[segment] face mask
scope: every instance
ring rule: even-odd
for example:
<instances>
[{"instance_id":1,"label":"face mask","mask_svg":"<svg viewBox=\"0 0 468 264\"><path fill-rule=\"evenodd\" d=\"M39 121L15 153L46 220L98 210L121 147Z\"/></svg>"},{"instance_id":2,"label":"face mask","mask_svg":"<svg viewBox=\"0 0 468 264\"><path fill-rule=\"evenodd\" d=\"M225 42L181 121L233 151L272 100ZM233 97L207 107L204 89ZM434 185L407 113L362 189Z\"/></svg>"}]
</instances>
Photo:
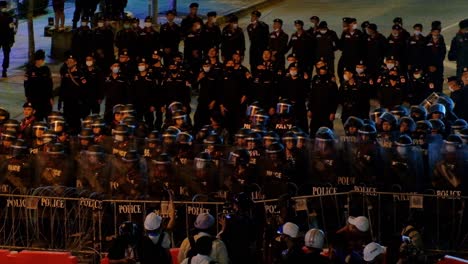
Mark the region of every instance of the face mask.
<instances>
[{"instance_id":1,"label":"face mask","mask_svg":"<svg viewBox=\"0 0 468 264\"><path fill-rule=\"evenodd\" d=\"M389 64L386 64L388 70L389 68L389 70L394 68L395 65L391 63L387 63Z\"/></svg>"},{"instance_id":2,"label":"face mask","mask_svg":"<svg viewBox=\"0 0 468 264\"><path fill-rule=\"evenodd\" d=\"M198 25L194 28L197 30L199 30L201 27L201 25Z\"/></svg>"},{"instance_id":3,"label":"face mask","mask_svg":"<svg viewBox=\"0 0 468 264\"><path fill-rule=\"evenodd\" d=\"M416 80L417 79L421 78L421 74L413 74L413 76Z\"/></svg>"},{"instance_id":4,"label":"face mask","mask_svg":"<svg viewBox=\"0 0 468 264\"><path fill-rule=\"evenodd\" d=\"M205 66L203 68L204 73L205 72L209 72L210 71L210 67L208 66L209 67Z\"/></svg>"},{"instance_id":5,"label":"face mask","mask_svg":"<svg viewBox=\"0 0 468 264\"><path fill-rule=\"evenodd\" d=\"M398 146L397 148L396 146L396 150L398 154L402 156L405 155L406 155L407 151L407 147Z\"/></svg>"},{"instance_id":6,"label":"face mask","mask_svg":"<svg viewBox=\"0 0 468 264\"><path fill-rule=\"evenodd\" d=\"M129 29L130 27L130 25L126 24L124 24L123 27L125 29Z\"/></svg>"},{"instance_id":7,"label":"face mask","mask_svg":"<svg viewBox=\"0 0 468 264\"><path fill-rule=\"evenodd\" d=\"M349 77L347 75L343 75L343 79L346 81L349 81Z\"/></svg>"},{"instance_id":8,"label":"face mask","mask_svg":"<svg viewBox=\"0 0 468 264\"><path fill-rule=\"evenodd\" d=\"M44 61L42 61L40 65L41 67L45 66L46 62Z\"/></svg>"},{"instance_id":9,"label":"face mask","mask_svg":"<svg viewBox=\"0 0 468 264\"><path fill-rule=\"evenodd\" d=\"M81 26L86 27L87 26L87 22L83 22L82 21Z\"/></svg>"},{"instance_id":10,"label":"face mask","mask_svg":"<svg viewBox=\"0 0 468 264\"><path fill-rule=\"evenodd\" d=\"M138 70L141 72L145 71L146 69L146 67L144 66L138 66Z\"/></svg>"},{"instance_id":11,"label":"face mask","mask_svg":"<svg viewBox=\"0 0 468 264\"><path fill-rule=\"evenodd\" d=\"M360 68L356 68L355 71L359 74L363 73L364 71L364 69Z\"/></svg>"},{"instance_id":12,"label":"face mask","mask_svg":"<svg viewBox=\"0 0 468 264\"><path fill-rule=\"evenodd\" d=\"M417 30L415 30L414 33L414 35L418 36L421 35L421 31Z\"/></svg>"},{"instance_id":13,"label":"face mask","mask_svg":"<svg viewBox=\"0 0 468 264\"><path fill-rule=\"evenodd\" d=\"M112 70L112 72L116 74L119 73L120 68L118 67L113 67Z\"/></svg>"},{"instance_id":14,"label":"face mask","mask_svg":"<svg viewBox=\"0 0 468 264\"><path fill-rule=\"evenodd\" d=\"M281 30L278 28L273 30L276 32L279 32Z\"/></svg>"},{"instance_id":15,"label":"face mask","mask_svg":"<svg viewBox=\"0 0 468 264\"><path fill-rule=\"evenodd\" d=\"M238 28L238 24L232 24L233 28L236 29Z\"/></svg>"},{"instance_id":16,"label":"face mask","mask_svg":"<svg viewBox=\"0 0 468 264\"><path fill-rule=\"evenodd\" d=\"M89 68L90 67L93 65L93 61L88 61L87 59L86 64Z\"/></svg>"},{"instance_id":17,"label":"face mask","mask_svg":"<svg viewBox=\"0 0 468 264\"><path fill-rule=\"evenodd\" d=\"M357 24L353 24L352 27L353 30L356 30L357 28Z\"/></svg>"},{"instance_id":18,"label":"face mask","mask_svg":"<svg viewBox=\"0 0 468 264\"><path fill-rule=\"evenodd\" d=\"M440 37L436 35L432 35L433 40L434 39L438 39Z\"/></svg>"},{"instance_id":19,"label":"face mask","mask_svg":"<svg viewBox=\"0 0 468 264\"><path fill-rule=\"evenodd\" d=\"M140 24L134 23L133 26L135 28L137 28L139 25Z\"/></svg>"},{"instance_id":20,"label":"face mask","mask_svg":"<svg viewBox=\"0 0 468 264\"><path fill-rule=\"evenodd\" d=\"M322 34L324 34L328 31L326 30L320 30L321 35Z\"/></svg>"},{"instance_id":21,"label":"face mask","mask_svg":"<svg viewBox=\"0 0 468 264\"><path fill-rule=\"evenodd\" d=\"M297 71L289 71L290 75L294 77L295 76L297 75Z\"/></svg>"},{"instance_id":22,"label":"face mask","mask_svg":"<svg viewBox=\"0 0 468 264\"><path fill-rule=\"evenodd\" d=\"M371 35L371 31L367 29L366 28L366 33L367 35Z\"/></svg>"},{"instance_id":23,"label":"face mask","mask_svg":"<svg viewBox=\"0 0 468 264\"><path fill-rule=\"evenodd\" d=\"M102 22L98 22L98 24L97 24L99 28L100 28L104 27L104 23Z\"/></svg>"},{"instance_id":24,"label":"face mask","mask_svg":"<svg viewBox=\"0 0 468 264\"><path fill-rule=\"evenodd\" d=\"M315 23L312 22L311 25L312 29L313 28L315 27Z\"/></svg>"},{"instance_id":25,"label":"face mask","mask_svg":"<svg viewBox=\"0 0 468 264\"><path fill-rule=\"evenodd\" d=\"M145 24L145 28L146 26L148 28L152 26L152 23L150 22L145 22L144 26Z\"/></svg>"},{"instance_id":26,"label":"face mask","mask_svg":"<svg viewBox=\"0 0 468 264\"><path fill-rule=\"evenodd\" d=\"M392 33L392 36L397 37L399 34L400 33Z\"/></svg>"}]
</instances>

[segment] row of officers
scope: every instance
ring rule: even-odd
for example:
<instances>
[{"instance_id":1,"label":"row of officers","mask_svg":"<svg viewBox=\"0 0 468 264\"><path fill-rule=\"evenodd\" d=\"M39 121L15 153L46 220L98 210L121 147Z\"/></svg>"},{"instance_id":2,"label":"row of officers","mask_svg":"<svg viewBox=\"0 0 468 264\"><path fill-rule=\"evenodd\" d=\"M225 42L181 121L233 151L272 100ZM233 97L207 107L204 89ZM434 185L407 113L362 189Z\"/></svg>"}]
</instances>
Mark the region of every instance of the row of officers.
<instances>
[{"instance_id":1,"label":"row of officers","mask_svg":"<svg viewBox=\"0 0 468 264\"><path fill-rule=\"evenodd\" d=\"M322 194L363 188L368 191L388 191L421 192L428 188L461 195L467 191L463 177L468 165L467 147L468 125L464 120L455 120L449 133L445 135L443 107L435 103L439 110L431 113L430 120L421 119L416 122L409 116L396 117L390 112L373 113L375 121L349 117L345 126L345 135L338 140L332 130L323 126L316 131L314 140L296 126L279 135L276 131L259 130L266 120L253 119L252 129L241 128L234 136L235 142L231 145L224 144L223 129L206 126L194 136L184 130L187 122L186 116L174 113L175 126L170 126L161 133L157 131L146 132L140 125L126 121L114 126L110 133L103 119L98 117L83 123L83 128L77 137L69 136L66 131L63 117L58 113L49 116L48 123L36 122L31 127L32 136L29 140L20 132L24 127L9 120L2 122L1 191L27 193L31 188L55 186L77 187L118 199L162 198L167 189L174 189L179 199L188 199L196 194L215 194L244 191L261 193L271 198L289 192L307 195L317 191ZM32 109L31 105L25 104L25 112ZM415 111L411 115L420 114Z\"/></svg>"},{"instance_id":2,"label":"row of officers","mask_svg":"<svg viewBox=\"0 0 468 264\"><path fill-rule=\"evenodd\" d=\"M161 51L154 50L149 60L143 58L133 62L127 50L123 50L109 69L109 73L99 67L95 56L90 53L82 64L72 53L68 56L60 71L61 83L58 94L59 102L59 110L63 108L64 116L74 135L80 131L80 121L91 113L99 114L104 101L104 119L109 124L113 118L113 107L118 104L135 104L137 121L144 121L150 130L162 128L165 112L172 102L176 101L182 104L182 110L189 116L192 111L192 94L197 92L198 102L195 112L193 125L195 131L211 123L211 118L219 116L232 136L241 125L245 118L246 107L256 101L265 112L267 116L272 119L278 114L276 105L279 101L288 99L287 103L293 107L291 114L295 120L295 124L305 131L315 131L322 126L333 128L333 122L339 104L342 108L341 114L343 122L350 116L367 118L370 108L370 99L377 99L382 108L391 109L400 105L418 105L430 95L442 91L443 80L419 67L414 67L410 73L403 73L399 61L393 57L387 57L376 78L370 76L364 63L360 61L352 68L344 68L340 87L326 60L322 58L315 64L316 74L311 77L301 66L301 61L293 54L289 55L286 63L288 68L279 67L272 59L273 53L266 49L262 54L262 63L250 72L242 63L242 56L236 52L224 65L219 61L217 48L210 48L208 57L197 71L192 71L184 64L182 55L177 55L164 66ZM55 95L50 70L45 64L45 53L40 50L35 53L35 62L28 67L25 76L25 97L35 106L35 120L42 120L51 112ZM468 106L468 68L464 68L461 80L454 76L448 79L452 102L449 109L453 115L467 120Z\"/></svg>"},{"instance_id":3,"label":"row of officers","mask_svg":"<svg viewBox=\"0 0 468 264\"><path fill-rule=\"evenodd\" d=\"M431 72L435 72L442 78L444 70L443 62L447 54L445 38L441 35L442 25L441 21L433 21L427 35L423 35L423 24L415 24L411 33L403 27L402 17L395 17L391 32L387 38L379 32L377 25L368 21L363 22L359 30L356 18L345 17L342 21L343 30L339 38L337 33L328 27L328 23L316 16L310 17L311 27L306 29L302 20L294 21L295 32L290 35L283 31L283 21L278 18L273 20L272 31L267 23L260 20L262 13L256 10L251 13L250 22L246 29L250 43L249 54L250 69L255 69L261 62L262 52L267 49L273 53L273 59L280 65L284 66L286 54L290 51L300 57L303 68L312 71L315 63L322 57L333 70L336 51L341 50L342 54L339 60L338 69L339 77L344 67L353 67L362 60L374 77L378 73L384 58L392 56L401 63L401 68L405 73L417 66ZM127 49L131 57L149 59L155 49L162 49L166 57L170 57L179 52L179 44L183 41L184 46L183 55L188 64L194 67L199 66L203 58L207 57L210 48L215 47L220 49L223 63L237 52L244 56L246 49L246 38L236 16L229 17L225 26L221 29L216 23L216 12L208 12L206 23L198 14L198 4L192 3L188 14L179 26L175 21L177 15L173 10L166 13L167 22L161 25L158 32L154 26L151 17L146 17L142 29L138 18L128 18L123 19L123 29L114 32L109 21L100 16L92 29L87 18L83 18L81 26L75 30L72 50L82 62L86 55L94 51L103 61L107 62L106 69L114 58L114 45L118 50ZM467 36L468 20L464 20L459 23L460 30L453 39L448 56L449 60L457 61L457 76L460 77L462 69L468 66L468 40Z\"/></svg>"}]
</instances>

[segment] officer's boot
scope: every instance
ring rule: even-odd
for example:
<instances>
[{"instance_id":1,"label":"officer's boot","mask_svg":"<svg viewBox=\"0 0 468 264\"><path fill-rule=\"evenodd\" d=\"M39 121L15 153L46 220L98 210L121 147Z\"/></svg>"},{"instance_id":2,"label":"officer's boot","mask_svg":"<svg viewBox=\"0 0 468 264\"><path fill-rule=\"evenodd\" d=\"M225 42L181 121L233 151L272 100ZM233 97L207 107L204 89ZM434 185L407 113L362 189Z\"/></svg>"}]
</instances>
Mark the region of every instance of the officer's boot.
<instances>
[{"instance_id":1,"label":"officer's boot","mask_svg":"<svg viewBox=\"0 0 468 264\"><path fill-rule=\"evenodd\" d=\"M7 69L4 68L2 72L2 78L7 78Z\"/></svg>"}]
</instances>

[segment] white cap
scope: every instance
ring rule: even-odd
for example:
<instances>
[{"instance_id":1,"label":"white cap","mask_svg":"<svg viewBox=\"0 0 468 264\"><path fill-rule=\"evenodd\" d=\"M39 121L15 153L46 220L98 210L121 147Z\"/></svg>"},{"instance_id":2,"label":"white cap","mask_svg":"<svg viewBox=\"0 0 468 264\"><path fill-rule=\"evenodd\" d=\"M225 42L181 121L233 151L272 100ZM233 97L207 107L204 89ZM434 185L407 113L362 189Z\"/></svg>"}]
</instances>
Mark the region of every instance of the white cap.
<instances>
[{"instance_id":1,"label":"white cap","mask_svg":"<svg viewBox=\"0 0 468 264\"><path fill-rule=\"evenodd\" d=\"M367 232L369 229L369 222L367 218L368 217L362 216L354 217L350 216L348 219L348 223L355 226L359 231L363 232Z\"/></svg>"},{"instance_id":2,"label":"white cap","mask_svg":"<svg viewBox=\"0 0 468 264\"><path fill-rule=\"evenodd\" d=\"M315 229L311 229L306 233L305 238L305 246L312 248L321 249L323 248L324 240L324 233L322 230L314 228Z\"/></svg>"},{"instance_id":3,"label":"white cap","mask_svg":"<svg viewBox=\"0 0 468 264\"><path fill-rule=\"evenodd\" d=\"M147 230L155 230L159 228L160 226L162 221L162 217L152 212L146 216L144 223L144 228Z\"/></svg>"},{"instance_id":4,"label":"white cap","mask_svg":"<svg viewBox=\"0 0 468 264\"><path fill-rule=\"evenodd\" d=\"M215 220L213 216L207 213L203 213L198 215L196 220L194 224L195 228L203 230L209 229L215 222Z\"/></svg>"},{"instance_id":5,"label":"white cap","mask_svg":"<svg viewBox=\"0 0 468 264\"><path fill-rule=\"evenodd\" d=\"M298 236L299 228L296 224L290 222L286 222L282 227L279 233L282 234L290 236L291 238L295 238Z\"/></svg>"},{"instance_id":6,"label":"white cap","mask_svg":"<svg viewBox=\"0 0 468 264\"><path fill-rule=\"evenodd\" d=\"M368 262L372 261L379 255L384 253L385 252L384 247L383 248L380 244L373 242L372 242L365 246L363 253L364 256L363 257L366 262Z\"/></svg>"}]
</instances>

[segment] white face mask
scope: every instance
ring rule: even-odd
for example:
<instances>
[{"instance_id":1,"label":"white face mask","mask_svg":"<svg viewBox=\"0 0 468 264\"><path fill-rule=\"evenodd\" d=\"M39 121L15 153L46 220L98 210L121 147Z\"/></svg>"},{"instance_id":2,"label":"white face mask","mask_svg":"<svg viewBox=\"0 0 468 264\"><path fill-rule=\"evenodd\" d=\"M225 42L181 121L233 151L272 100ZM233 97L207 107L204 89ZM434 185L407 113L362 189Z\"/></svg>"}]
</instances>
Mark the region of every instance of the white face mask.
<instances>
[{"instance_id":1,"label":"white face mask","mask_svg":"<svg viewBox=\"0 0 468 264\"><path fill-rule=\"evenodd\" d=\"M315 23L312 22L311 25L312 29L313 28L315 27Z\"/></svg>"},{"instance_id":2,"label":"white face mask","mask_svg":"<svg viewBox=\"0 0 468 264\"><path fill-rule=\"evenodd\" d=\"M116 74L119 73L120 69L119 67L113 67L112 70L112 72Z\"/></svg>"},{"instance_id":3,"label":"white face mask","mask_svg":"<svg viewBox=\"0 0 468 264\"><path fill-rule=\"evenodd\" d=\"M100 28L104 27L104 23L102 22L98 22L97 26L98 24L98 28L99 26Z\"/></svg>"},{"instance_id":4,"label":"white face mask","mask_svg":"<svg viewBox=\"0 0 468 264\"><path fill-rule=\"evenodd\" d=\"M395 66L395 65L391 63L387 63L386 65L388 70L389 68L389 70L394 68Z\"/></svg>"},{"instance_id":5,"label":"white face mask","mask_svg":"<svg viewBox=\"0 0 468 264\"><path fill-rule=\"evenodd\" d=\"M145 22L144 26L145 24L145 28L146 26L148 28L152 26L152 23L150 22Z\"/></svg>"},{"instance_id":6,"label":"white face mask","mask_svg":"<svg viewBox=\"0 0 468 264\"><path fill-rule=\"evenodd\" d=\"M359 74L363 73L364 71L364 69L360 68L356 68L355 71Z\"/></svg>"},{"instance_id":7,"label":"white face mask","mask_svg":"<svg viewBox=\"0 0 468 264\"><path fill-rule=\"evenodd\" d=\"M402 156L406 155L407 151L407 147L397 146L396 149L397 153L401 156Z\"/></svg>"},{"instance_id":8,"label":"white face mask","mask_svg":"<svg viewBox=\"0 0 468 264\"><path fill-rule=\"evenodd\" d=\"M203 68L204 73L205 72L209 72L210 71L210 67L208 66L209 67L205 66Z\"/></svg>"},{"instance_id":9,"label":"white face mask","mask_svg":"<svg viewBox=\"0 0 468 264\"><path fill-rule=\"evenodd\" d=\"M346 75L343 75L343 79L346 81L349 81L350 78Z\"/></svg>"},{"instance_id":10,"label":"white face mask","mask_svg":"<svg viewBox=\"0 0 468 264\"><path fill-rule=\"evenodd\" d=\"M366 29L366 33L367 35L371 35L371 31L368 29Z\"/></svg>"},{"instance_id":11,"label":"white face mask","mask_svg":"<svg viewBox=\"0 0 468 264\"><path fill-rule=\"evenodd\" d=\"M322 34L324 34L328 31L326 30L320 30L321 35Z\"/></svg>"},{"instance_id":12,"label":"white face mask","mask_svg":"<svg viewBox=\"0 0 468 264\"><path fill-rule=\"evenodd\" d=\"M201 27L201 25L196 25L195 28L197 30L199 30Z\"/></svg>"},{"instance_id":13,"label":"white face mask","mask_svg":"<svg viewBox=\"0 0 468 264\"><path fill-rule=\"evenodd\" d=\"M93 61L91 61L87 60L86 63L87 66L89 67L93 66Z\"/></svg>"},{"instance_id":14,"label":"white face mask","mask_svg":"<svg viewBox=\"0 0 468 264\"><path fill-rule=\"evenodd\" d=\"M297 71L291 71L293 70L289 71L290 75L294 77L295 76L297 75Z\"/></svg>"},{"instance_id":15,"label":"white face mask","mask_svg":"<svg viewBox=\"0 0 468 264\"><path fill-rule=\"evenodd\" d=\"M146 69L146 67L144 66L138 66L138 70L141 72L145 71Z\"/></svg>"},{"instance_id":16,"label":"white face mask","mask_svg":"<svg viewBox=\"0 0 468 264\"><path fill-rule=\"evenodd\" d=\"M421 35L421 31L417 30L415 30L414 33L414 35L418 36Z\"/></svg>"},{"instance_id":17,"label":"white face mask","mask_svg":"<svg viewBox=\"0 0 468 264\"><path fill-rule=\"evenodd\" d=\"M115 135L114 137L115 141L122 142L124 141L124 136L120 135Z\"/></svg>"},{"instance_id":18,"label":"white face mask","mask_svg":"<svg viewBox=\"0 0 468 264\"><path fill-rule=\"evenodd\" d=\"M392 33L392 36L397 37L399 34L400 33Z\"/></svg>"},{"instance_id":19,"label":"white face mask","mask_svg":"<svg viewBox=\"0 0 468 264\"><path fill-rule=\"evenodd\" d=\"M237 29L238 28L238 24L236 23L231 25L234 27L232 28Z\"/></svg>"},{"instance_id":20,"label":"white face mask","mask_svg":"<svg viewBox=\"0 0 468 264\"><path fill-rule=\"evenodd\" d=\"M416 80L417 79L421 78L421 74L413 74L413 76Z\"/></svg>"},{"instance_id":21,"label":"white face mask","mask_svg":"<svg viewBox=\"0 0 468 264\"><path fill-rule=\"evenodd\" d=\"M87 26L88 23L86 22L82 22L81 25L82 26L84 27Z\"/></svg>"},{"instance_id":22,"label":"white face mask","mask_svg":"<svg viewBox=\"0 0 468 264\"><path fill-rule=\"evenodd\" d=\"M356 30L357 28L357 24L353 24L352 27L353 30Z\"/></svg>"}]
</instances>

